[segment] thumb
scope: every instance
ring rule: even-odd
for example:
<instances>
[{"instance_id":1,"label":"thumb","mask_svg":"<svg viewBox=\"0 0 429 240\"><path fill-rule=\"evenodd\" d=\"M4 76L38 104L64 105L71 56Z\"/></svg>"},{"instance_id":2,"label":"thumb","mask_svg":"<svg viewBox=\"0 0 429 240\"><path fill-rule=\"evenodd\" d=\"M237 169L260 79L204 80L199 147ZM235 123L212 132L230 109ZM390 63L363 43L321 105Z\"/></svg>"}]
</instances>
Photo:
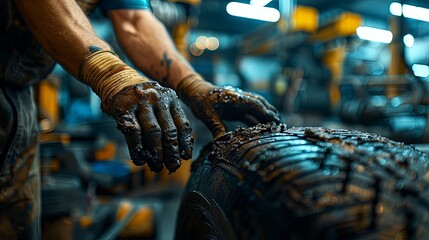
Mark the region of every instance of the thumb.
<instances>
[{"instance_id":1,"label":"thumb","mask_svg":"<svg viewBox=\"0 0 429 240\"><path fill-rule=\"evenodd\" d=\"M221 136L226 132L226 128L219 115L214 112L213 112L207 116L203 119L202 119L205 124L209 129L211 131L214 138L215 139L219 138Z\"/></svg>"}]
</instances>

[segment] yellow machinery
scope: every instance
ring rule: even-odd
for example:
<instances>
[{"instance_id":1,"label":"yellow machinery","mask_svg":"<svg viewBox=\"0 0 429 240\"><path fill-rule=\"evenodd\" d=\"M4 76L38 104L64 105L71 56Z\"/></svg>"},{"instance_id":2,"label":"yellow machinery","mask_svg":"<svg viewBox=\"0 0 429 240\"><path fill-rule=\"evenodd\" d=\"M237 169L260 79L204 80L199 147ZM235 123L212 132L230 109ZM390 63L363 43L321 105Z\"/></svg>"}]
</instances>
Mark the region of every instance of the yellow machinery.
<instances>
[{"instance_id":1,"label":"yellow machinery","mask_svg":"<svg viewBox=\"0 0 429 240\"><path fill-rule=\"evenodd\" d=\"M388 70L388 74L391 79L395 78L397 76L404 76L406 73L406 68L404 60L403 51L403 43L401 31L400 26L400 18L395 16L390 19L391 30L394 36L392 41L390 45L390 54L391 52L390 65ZM398 89L398 85L394 85L392 81L392 84L387 85L386 91L386 95L389 99L398 95L399 93Z\"/></svg>"},{"instance_id":2,"label":"yellow machinery","mask_svg":"<svg viewBox=\"0 0 429 240\"><path fill-rule=\"evenodd\" d=\"M348 12L344 12L338 16L331 22L319 28L316 32L311 35L311 40L315 42L326 42L340 37L344 37L351 36L356 34L356 29L360 26L361 22L361 17L356 14Z\"/></svg>"},{"instance_id":3,"label":"yellow machinery","mask_svg":"<svg viewBox=\"0 0 429 240\"><path fill-rule=\"evenodd\" d=\"M331 73L328 89L330 101L331 109L335 108L340 102L340 95L339 86L341 78L343 74L343 64L345 55L346 45L346 41L336 41L356 34L356 30L361 24L362 19L361 16L350 12L343 12L331 21L320 27L318 10L312 7L302 6L296 6L289 19L282 18L276 23L271 23L246 35L240 44L240 53L247 55L270 55L275 56L280 52L285 52L287 48L294 48L296 44L302 44L308 47L314 44L318 44L323 45L322 63ZM285 88L282 87L283 91L290 91ZM325 89L320 90L325 92ZM282 95L277 93L276 95Z\"/></svg>"},{"instance_id":4,"label":"yellow machinery","mask_svg":"<svg viewBox=\"0 0 429 240\"><path fill-rule=\"evenodd\" d=\"M324 65L331 71L331 80L329 86L331 109L336 107L340 103L341 97L339 87L343 73L343 66L346 48L346 42L344 41L326 47L322 58ZM335 20L320 29L311 36L311 40L314 42L328 42L340 38L354 35L356 34L356 30L361 24L361 17L355 13L344 12L338 16Z\"/></svg>"},{"instance_id":5,"label":"yellow machinery","mask_svg":"<svg viewBox=\"0 0 429 240\"><path fill-rule=\"evenodd\" d=\"M35 91L39 94L36 96L39 108L39 119L42 131L47 132L51 131L55 128L59 121L59 108L58 99L60 84L60 78L52 74L47 77L48 78L40 82L37 87L38 91Z\"/></svg>"},{"instance_id":6,"label":"yellow machinery","mask_svg":"<svg viewBox=\"0 0 429 240\"><path fill-rule=\"evenodd\" d=\"M274 54L277 50L277 44L280 39L288 34L302 31L311 33L317 31L318 25L318 10L314 8L305 6L297 6L292 13L290 20L282 18L276 23L269 23L260 28L253 31L245 36L239 46L241 54L255 55Z\"/></svg>"}]
</instances>

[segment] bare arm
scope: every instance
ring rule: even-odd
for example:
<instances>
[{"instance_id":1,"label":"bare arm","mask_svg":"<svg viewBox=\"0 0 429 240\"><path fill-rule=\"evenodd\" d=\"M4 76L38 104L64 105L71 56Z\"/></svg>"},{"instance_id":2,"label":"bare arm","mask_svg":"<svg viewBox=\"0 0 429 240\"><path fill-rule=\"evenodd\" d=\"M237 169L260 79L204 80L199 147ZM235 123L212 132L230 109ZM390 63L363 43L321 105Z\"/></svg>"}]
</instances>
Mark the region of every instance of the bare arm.
<instances>
[{"instance_id":1,"label":"bare arm","mask_svg":"<svg viewBox=\"0 0 429 240\"><path fill-rule=\"evenodd\" d=\"M124 50L137 67L145 73L165 86L173 88L185 103L190 106L195 116L203 121L216 138L220 136L227 131L222 119L235 120L242 120L252 125L260 122L279 121L276 109L268 103L265 99L258 95L244 92L239 89L217 87L205 81L194 70L190 65L177 51L164 26L154 17L150 11L144 10L113 10L108 13L113 23L118 38Z\"/></svg>"},{"instance_id":2,"label":"bare arm","mask_svg":"<svg viewBox=\"0 0 429 240\"><path fill-rule=\"evenodd\" d=\"M118 129L124 134L133 162L138 165L148 164L151 170L160 171L165 165L171 173L180 168L181 158L188 159L192 156L192 145L191 126L177 100L177 96L173 90L162 87L158 83L149 81L141 76L134 70L121 61L117 56L106 50L110 50L109 45L96 36L88 20L74 0L15 0L21 14L24 18L33 34L45 50L68 71L90 86L95 93L101 98L103 111L110 115L116 120Z\"/></svg>"},{"instance_id":3,"label":"bare arm","mask_svg":"<svg viewBox=\"0 0 429 240\"><path fill-rule=\"evenodd\" d=\"M81 10L74 0L39 0L35 1L31 0L15 0L17 6L20 13L25 20L32 33L47 53L51 56L67 70L76 77L77 75L78 67L80 63L86 56L90 54L90 46L106 50L110 50L110 46L102 40L96 36L87 18Z\"/></svg>"},{"instance_id":4,"label":"bare arm","mask_svg":"<svg viewBox=\"0 0 429 240\"><path fill-rule=\"evenodd\" d=\"M108 12L108 14L112 21L119 41L122 47L134 64L143 72L153 79L158 81L163 85L176 89L180 80L189 75L195 72L188 62L178 53L170 37L163 24L156 19L150 11L144 10L113 10Z\"/></svg>"}]
</instances>

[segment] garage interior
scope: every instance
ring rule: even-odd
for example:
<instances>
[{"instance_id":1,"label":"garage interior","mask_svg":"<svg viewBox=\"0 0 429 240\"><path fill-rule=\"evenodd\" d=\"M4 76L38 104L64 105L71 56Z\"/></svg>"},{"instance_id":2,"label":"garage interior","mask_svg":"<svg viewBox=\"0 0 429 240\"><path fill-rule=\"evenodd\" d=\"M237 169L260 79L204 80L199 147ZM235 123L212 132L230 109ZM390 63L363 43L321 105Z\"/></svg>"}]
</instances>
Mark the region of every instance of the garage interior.
<instances>
[{"instance_id":1,"label":"garage interior","mask_svg":"<svg viewBox=\"0 0 429 240\"><path fill-rule=\"evenodd\" d=\"M178 49L204 79L218 85L235 87L260 94L279 110L282 123L296 127L319 127L354 130L376 134L415 148L429 155L429 2L424 0L352 0L346 1L316 0L150 0L153 13L166 26ZM101 111L99 98L86 86L75 79L58 65L50 76L36 87L40 128L40 153L42 177L42 239L174 239L177 215L183 192L189 179L193 160L185 161L176 173L170 174L165 170L159 173L150 172L146 166L134 166L130 160L126 143L115 122ZM97 34L110 43L121 58L126 59L115 39L110 22L101 13L95 12L89 17ZM193 159L197 159L204 146L214 140L207 128L182 104L192 124L195 141ZM227 122L229 131L246 125L240 122Z\"/></svg>"}]
</instances>

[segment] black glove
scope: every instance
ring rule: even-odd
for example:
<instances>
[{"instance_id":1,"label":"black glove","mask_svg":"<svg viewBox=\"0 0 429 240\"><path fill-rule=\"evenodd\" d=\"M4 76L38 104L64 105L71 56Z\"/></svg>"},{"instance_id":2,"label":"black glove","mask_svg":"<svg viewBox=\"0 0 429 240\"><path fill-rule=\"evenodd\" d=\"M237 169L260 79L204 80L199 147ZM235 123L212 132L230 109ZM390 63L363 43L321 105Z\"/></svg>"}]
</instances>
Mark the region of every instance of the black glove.
<instances>
[{"instance_id":1,"label":"black glove","mask_svg":"<svg viewBox=\"0 0 429 240\"><path fill-rule=\"evenodd\" d=\"M215 86L205 81L198 75L192 75L182 80L179 84L177 90L178 94L185 103L190 106L196 117L203 121L210 130L215 138L217 138L227 131L222 120L237 120L242 121L251 126L258 123L275 122L279 123L280 119L277 110L271 105L261 96L257 94L245 92L237 88L229 87L221 87Z\"/></svg>"},{"instance_id":2,"label":"black glove","mask_svg":"<svg viewBox=\"0 0 429 240\"><path fill-rule=\"evenodd\" d=\"M188 159L192 157L192 150L193 140L191 136L191 124L187 119L179 103L178 98L174 91L163 87L158 84L138 75L136 71L131 68L109 51L103 50L92 53L81 62L78 72L79 79L88 84L102 100L102 109L116 120L118 128L125 136L131 158L136 165L142 165L147 163L152 171L160 171L164 165L172 173L181 166L181 159Z\"/></svg>"},{"instance_id":3,"label":"black glove","mask_svg":"<svg viewBox=\"0 0 429 240\"><path fill-rule=\"evenodd\" d=\"M179 168L181 164L181 159L190 159L192 156L192 150L193 140L191 136L191 124L187 119L174 91L168 88L162 87L158 83L150 81L126 87L113 97L110 103L110 108L104 110L109 114L117 121L118 128L124 135L126 139L131 157L133 161L136 165L142 165L146 162L152 171L160 171L164 164L169 171L173 172Z\"/></svg>"}]
</instances>

